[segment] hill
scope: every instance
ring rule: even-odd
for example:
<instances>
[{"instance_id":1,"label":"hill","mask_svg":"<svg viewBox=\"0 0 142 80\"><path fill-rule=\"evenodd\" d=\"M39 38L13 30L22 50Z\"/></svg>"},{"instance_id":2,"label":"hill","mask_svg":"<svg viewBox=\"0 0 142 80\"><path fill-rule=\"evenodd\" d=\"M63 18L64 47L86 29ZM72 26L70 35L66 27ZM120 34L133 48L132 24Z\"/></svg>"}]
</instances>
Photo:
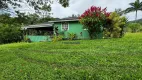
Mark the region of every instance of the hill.
<instances>
[{"instance_id":1,"label":"hill","mask_svg":"<svg viewBox=\"0 0 142 80\"><path fill-rule=\"evenodd\" d=\"M141 24L142 26L142 19L137 19L139 20L129 21L132 22L136 22Z\"/></svg>"},{"instance_id":2,"label":"hill","mask_svg":"<svg viewBox=\"0 0 142 80\"><path fill-rule=\"evenodd\" d=\"M105 80L121 80L119 79L126 80L141 80L142 78L142 33L136 33L132 34L130 33L124 36L124 38L116 39L107 39L87 40L65 41L56 42L52 42L30 43L17 43L2 45L0 45L0 80L53 80L65 80L69 79L74 80L93 80L95 79L100 80L104 79Z\"/></svg>"}]
</instances>

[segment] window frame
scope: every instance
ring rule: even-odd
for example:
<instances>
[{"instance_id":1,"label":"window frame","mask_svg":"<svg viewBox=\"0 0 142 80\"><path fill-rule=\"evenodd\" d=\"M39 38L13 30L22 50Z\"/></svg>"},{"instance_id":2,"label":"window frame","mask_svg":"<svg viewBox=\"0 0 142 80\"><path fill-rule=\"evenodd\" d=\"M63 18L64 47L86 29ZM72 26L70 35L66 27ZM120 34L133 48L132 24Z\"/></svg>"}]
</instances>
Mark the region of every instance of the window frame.
<instances>
[{"instance_id":1,"label":"window frame","mask_svg":"<svg viewBox=\"0 0 142 80\"><path fill-rule=\"evenodd\" d=\"M68 31L69 29L69 22L62 22L61 25L61 31ZM66 30L63 29L63 26L65 25L62 25L66 23L68 26L67 25L68 29Z\"/></svg>"}]
</instances>

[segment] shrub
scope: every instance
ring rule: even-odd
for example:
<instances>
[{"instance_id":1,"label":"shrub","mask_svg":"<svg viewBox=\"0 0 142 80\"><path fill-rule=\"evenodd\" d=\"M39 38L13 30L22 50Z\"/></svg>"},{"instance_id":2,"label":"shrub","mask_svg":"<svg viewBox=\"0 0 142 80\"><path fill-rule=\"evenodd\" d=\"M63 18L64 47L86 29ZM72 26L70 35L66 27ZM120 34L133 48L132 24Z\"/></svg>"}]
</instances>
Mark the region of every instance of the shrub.
<instances>
[{"instance_id":1,"label":"shrub","mask_svg":"<svg viewBox=\"0 0 142 80\"><path fill-rule=\"evenodd\" d=\"M58 35L57 38L58 41L61 41L63 39L63 35Z\"/></svg>"},{"instance_id":2,"label":"shrub","mask_svg":"<svg viewBox=\"0 0 142 80\"><path fill-rule=\"evenodd\" d=\"M22 40L23 39L22 32L20 29L21 29L19 24L0 24L0 43L7 43L18 42Z\"/></svg>"},{"instance_id":3,"label":"shrub","mask_svg":"<svg viewBox=\"0 0 142 80\"><path fill-rule=\"evenodd\" d=\"M63 35L59 35L57 36L53 36L52 42L53 41L54 42L63 40Z\"/></svg>"},{"instance_id":4,"label":"shrub","mask_svg":"<svg viewBox=\"0 0 142 80\"><path fill-rule=\"evenodd\" d=\"M142 31L142 25L140 31L141 33Z\"/></svg>"},{"instance_id":5,"label":"shrub","mask_svg":"<svg viewBox=\"0 0 142 80\"><path fill-rule=\"evenodd\" d=\"M100 7L93 6L87 10L83 13L79 19L80 19L80 23L84 26L85 29L88 29L88 32L91 39L93 39L94 36L102 32L102 28L107 18L108 16L109 18L110 13L108 12L106 12L106 8L103 9Z\"/></svg>"},{"instance_id":6,"label":"shrub","mask_svg":"<svg viewBox=\"0 0 142 80\"><path fill-rule=\"evenodd\" d=\"M76 34L74 33L69 33L69 39L72 40L76 38Z\"/></svg>"},{"instance_id":7,"label":"shrub","mask_svg":"<svg viewBox=\"0 0 142 80\"><path fill-rule=\"evenodd\" d=\"M127 30L132 32L133 33L140 32L142 28L141 24L137 23L129 23L127 27Z\"/></svg>"},{"instance_id":8,"label":"shrub","mask_svg":"<svg viewBox=\"0 0 142 80\"><path fill-rule=\"evenodd\" d=\"M26 41L27 42L31 43L32 42L30 38L27 38Z\"/></svg>"},{"instance_id":9,"label":"shrub","mask_svg":"<svg viewBox=\"0 0 142 80\"><path fill-rule=\"evenodd\" d=\"M104 38L108 38L112 35L111 34L107 29L104 29L103 35L104 33Z\"/></svg>"},{"instance_id":10,"label":"shrub","mask_svg":"<svg viewBox=\"0 0 142 80\"><path fill-rule=\"evenodd\" d=\"M104 37L109 37L118 38L123 36L124 34L124 29L126 25L127 21L126 17L122 17L118 14L116 12L112 12L106 21L106 24L104 26Z\"/></svg>"}]
</instances>

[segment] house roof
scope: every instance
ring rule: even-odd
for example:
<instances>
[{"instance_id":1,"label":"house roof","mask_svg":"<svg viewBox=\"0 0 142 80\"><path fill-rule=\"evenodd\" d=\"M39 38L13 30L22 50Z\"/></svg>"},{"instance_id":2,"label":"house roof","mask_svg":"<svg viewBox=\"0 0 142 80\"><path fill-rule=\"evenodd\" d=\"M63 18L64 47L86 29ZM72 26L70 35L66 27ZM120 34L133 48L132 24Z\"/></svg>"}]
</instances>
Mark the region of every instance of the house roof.
<instances>
[{"instance_id":1,"label":"house roof","mask_svg":"<svg viewBox=\"0 0 142 80\"><path fill-rule=\"evenodd\" d=\"M53 27L53 23L44 23L40 24L30 25L22 27L22 29L27 29L34 28L38 28L49 27Z\"/></svg>"},{"instance_id":2,"label":"house roof","mask_svg":"<svg viewBox=\"0 0 142 80\"><path fill-rule=\"evenodd\" d=\"M54 21L48 21L50 22L54 22L52 23L57 22L64 22L75 21L79 21L79 19L77 18L64 18L62 19L58 19Z\"/></svg>"}]
</instances>

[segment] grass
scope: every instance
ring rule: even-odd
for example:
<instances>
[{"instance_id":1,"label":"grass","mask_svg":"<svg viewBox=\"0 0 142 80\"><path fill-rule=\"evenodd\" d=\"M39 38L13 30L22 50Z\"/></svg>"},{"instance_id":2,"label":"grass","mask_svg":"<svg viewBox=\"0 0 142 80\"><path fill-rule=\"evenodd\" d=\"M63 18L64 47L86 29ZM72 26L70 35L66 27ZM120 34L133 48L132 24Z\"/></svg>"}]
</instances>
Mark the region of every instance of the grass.
<instances>
[{"instance_id":1,"label":"grass","mask_svg":"<svg viewBox=\"0 0 142 80\"><path fill-rule=\"evenodd\" d=\"M70 41L56 42L51 42L31 43L17 43L2 45L0 47L0 80L68 80L66 79L73 80L95 80L93 79L100 80L141 80L142 78L142 33L136 33L132 34L130 33L125 35L125 37L118 39L109 39L87 40L82 40L72 41L73 42L80 42L80 44L65 44L65 42L70 42Z\"/></svg>"}]
</instances>

